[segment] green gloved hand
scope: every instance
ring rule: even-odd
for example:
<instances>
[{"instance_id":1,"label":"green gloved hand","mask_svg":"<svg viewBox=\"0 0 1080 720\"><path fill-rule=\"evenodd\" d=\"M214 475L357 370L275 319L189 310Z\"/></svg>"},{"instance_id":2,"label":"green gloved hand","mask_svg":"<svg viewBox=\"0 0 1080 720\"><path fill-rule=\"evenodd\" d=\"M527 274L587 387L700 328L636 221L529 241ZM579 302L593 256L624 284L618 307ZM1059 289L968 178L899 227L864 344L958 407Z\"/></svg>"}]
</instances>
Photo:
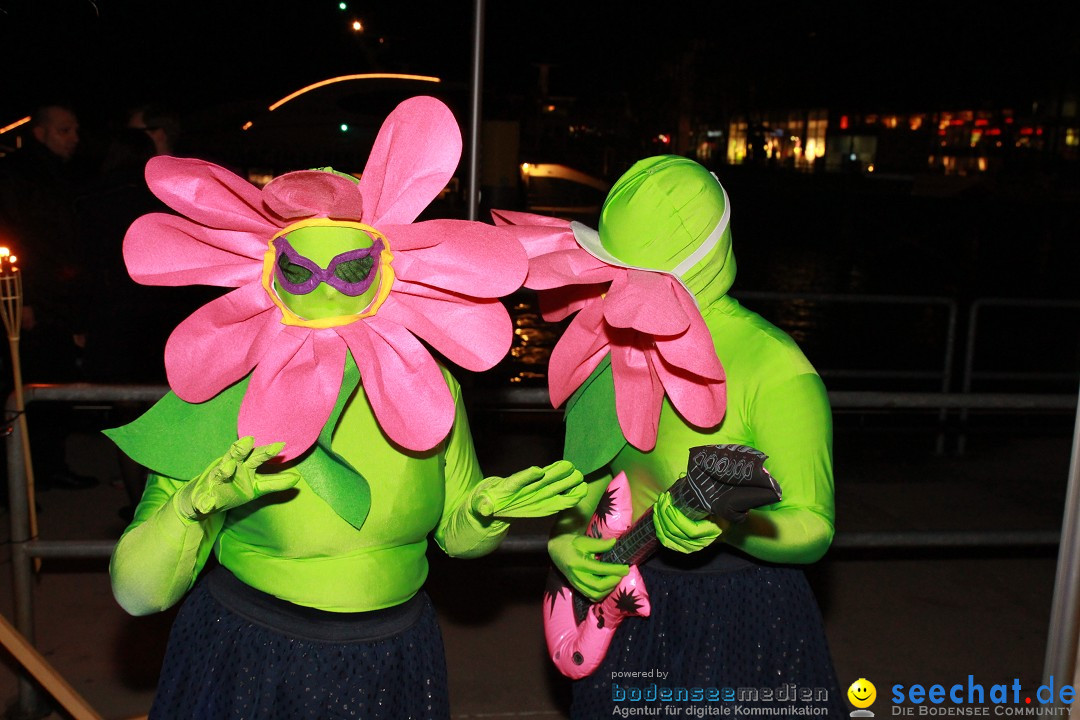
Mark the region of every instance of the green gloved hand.
<instances>
[{"instance_id":1,"label":"green gloved hand","mask_svg":"<svg viewBox=\"0 0 1080 720\"><path fill-rule=\"evenodd\" d=\"M683 553L691 553L705 548L717 539L723 532L721 526L711 519L693 520L672 505L670 493L665 491L658 498L653 509L653 522L657 538L664 547Z\"/></svg>"},{"instance_id":2,"label":"green gloved hand","mask_svg":"<svg viewBox=\"0 0 1080 720\"><path fill-rule=\"evenodd\" d=\"M602 539L574 533L567 533L551 538L548 543L548 553L555 565L571 585L584 595L595 602L599 602L612 591L629 571L629 565L601 561L595 556L612 548L617 538Z\"/></svg>"},{"instance_id":3,"label":"green gloved hand","mask_svg":"<svg viewBox=\"0 0 1080 720\"><path fill-rule=\"evenodd\" d=\"M477 485L471 496L470 507L478 517L486 519L505 519L548 516L577 505L587 492L587 487L580 472L569 461L561 460L543 468L531 467L513 474L505 478L495 477L486 478Z\"/></svg>"},{"instance_id":4,"label":"green gloved hand","mask_svg":"<svg viewBox=\"0 0 1080 720\"><path fill-rule=\"evenodd\" d=\"M185 484L176 494L177 511L191 519L199 519L240 506L268 493L289 489L299 481L301 475L295 470L288 470L278 473L256 474L256 469L283 449L284 443L275 443L254 448L254 437L246 436L233 443L225 455L212 463L196 478Z\"/></svg>"}]
</instances>

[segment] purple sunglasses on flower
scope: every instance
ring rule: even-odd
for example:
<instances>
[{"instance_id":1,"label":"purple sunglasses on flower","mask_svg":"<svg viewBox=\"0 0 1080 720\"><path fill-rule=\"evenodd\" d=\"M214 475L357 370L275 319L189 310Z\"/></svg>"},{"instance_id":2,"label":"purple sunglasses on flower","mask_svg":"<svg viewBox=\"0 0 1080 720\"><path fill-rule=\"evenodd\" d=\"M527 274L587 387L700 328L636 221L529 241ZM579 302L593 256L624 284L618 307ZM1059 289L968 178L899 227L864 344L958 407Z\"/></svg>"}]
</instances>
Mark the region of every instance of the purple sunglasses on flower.
<instances>
[{"instance_id":1,"label":"purple sunglasses on flower","mask_svg":"<svg viewBox=\"0 0 1080 720\"><path fill-rule=\"evenodd\" d=\"M305 295L324 282L347 296L355 297L363 294L371 285L375 276L373 269L384 246L381 238L376 238L372 246L348 251L333 258L325 269L298 253L282 235L273 241L277 256L275 271L275 279L285 291L295 295Z\"/></svg>"}]
</instances>

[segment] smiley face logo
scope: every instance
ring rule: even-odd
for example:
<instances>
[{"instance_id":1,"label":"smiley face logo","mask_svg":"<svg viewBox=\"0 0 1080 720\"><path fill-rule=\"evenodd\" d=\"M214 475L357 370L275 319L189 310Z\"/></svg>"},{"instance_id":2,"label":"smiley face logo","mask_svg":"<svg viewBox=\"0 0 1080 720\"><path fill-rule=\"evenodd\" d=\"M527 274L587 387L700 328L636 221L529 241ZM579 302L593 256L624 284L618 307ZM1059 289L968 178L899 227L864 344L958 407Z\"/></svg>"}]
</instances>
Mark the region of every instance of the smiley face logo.
<instances>
[{"instance_id":1,"label":"smiley face logo","mask_svg":"<svg viewBox=\"0 0 1080 720\"><path fill-rule=\"evenodd\" d=\"M851 704L858 709L866 708L873 704L876 698L876 688L871 682L864 678L858 678L848 689L847 696Z\"/></svg>"}]
</instances>

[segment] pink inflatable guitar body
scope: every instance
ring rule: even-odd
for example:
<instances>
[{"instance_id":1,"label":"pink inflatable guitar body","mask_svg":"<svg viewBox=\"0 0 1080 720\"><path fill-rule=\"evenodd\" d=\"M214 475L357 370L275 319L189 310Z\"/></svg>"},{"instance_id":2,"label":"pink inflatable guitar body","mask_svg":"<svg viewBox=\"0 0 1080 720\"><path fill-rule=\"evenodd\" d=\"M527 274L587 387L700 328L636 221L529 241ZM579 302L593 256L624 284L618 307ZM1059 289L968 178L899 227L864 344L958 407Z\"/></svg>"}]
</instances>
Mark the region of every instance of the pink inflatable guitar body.
<instances>
[{"instance_id":1,"label":"pink inflatable guitar body","mask_svg":"<svg viewBox=\"0 0 1080 720\"><path fill-rule=\"evenodd\" d=\"M613 635L623 618L630 616L648 616L650 611L648 594L636 565L631 565L629 572L603 601L588 606L583 620L579 620L575 611L575 597L581 598L556 569L550 571L545 601L548 610L544 615L545 632L549 655L562 674L575 680L591 674L603 659ZM604 538L619 537L631 527L632 507L628 479L620 472L610 483L587 529L588 536Z\"/></svg>"},{"instance_id":2,"label":"pink inflatable guitar body","mask_svg":"<svg viewBox=\"0 0 1080 720\"><path fill-rule=\"evenodd\" d=\"M619 473L609 484L590 521L586 534L592 537L618 538L614 548L598 556L601 561L629 564L630 571L609 595L598 603L592 603L569 585L561 573L552 567L545 593L544 627L549 654L559 671L570 679L579 679L592 673L602 662L616 630L625 618L633 616L647 617L651 610L648 593L637 566L654 554L659 547L652 520L652 508L647 510L633 523L630 485L624 473ZM781 499L780 487L764 468L765 454L750 447L738 445L710 445L691 448L687 472L669 487L674 506L693 520L710 516L736 523L744 520L749 509L777 502Z\"/></svg>"}]
</instances>

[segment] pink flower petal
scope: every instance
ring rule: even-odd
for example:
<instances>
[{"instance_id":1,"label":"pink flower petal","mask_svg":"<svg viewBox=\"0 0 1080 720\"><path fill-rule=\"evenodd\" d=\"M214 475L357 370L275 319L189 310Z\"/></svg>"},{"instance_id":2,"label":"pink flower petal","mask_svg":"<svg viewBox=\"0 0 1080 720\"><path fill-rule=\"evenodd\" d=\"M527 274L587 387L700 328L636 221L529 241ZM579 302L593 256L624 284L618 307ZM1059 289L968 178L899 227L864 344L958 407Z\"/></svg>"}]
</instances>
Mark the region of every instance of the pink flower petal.
<instances>
[{"instance_id":1,"label":"pink flower petal","mask_svg":"<svg viewBox=\"0 0 1080 720\"><path fill-rule=\"evenodd\" d=\"M445 439L453 425L455 412L454 400L436 362L427 349L407 330L376 315L366 320L338 328L339 334L346 342L360 370L363 387L380 426L390 439L409 450L424 451L433 448Z\"/></svg>"},{"instance_id":2,"label":"pink flower petal","mask_svg":"<svg viewBox=\"0 0 1080 720\"><path fill-rule=\"evenodd\" d=\"M313 217L324 217L339 219L359 220L362 215L362 199L358 184L350 179L328 172L312 170L303 170L284 174L274 179L263 188L262 197L267 207L277 215L288 220Z\"/></svg>"},{"instance_id":3,"label":"pink flower petal","mask_svg":"<svg viewBox=\"0 0 1080 720\"><path fill-rule=\"evenodd\" d=\"M284 461L297 457L314 445L336 402L342 381L346 352L345 342L332 330L313 331L290 325L268 348L253 373L239 413L238 436L254 435L256 446L283 441L286 447L278 457Z\"/></svg>"},{"instance_id":4,"label":"pink flower petal","mask_svg":"<svg viewBox=\"0 0 1080 720\"><path fill-rule=\"evenodd\" d=\"M564 219L551 216L511 210L493 209L491 212L495 225L542 226L556 228L569 232L570 222ZM571 243L573 241L571 232Z\"/></svg>"},{"instance_id":5,"label":"pink flower petal","mask_svg":"<svg viewBox=\"0 0 1080 720\"><path fill-rule=\"evenodd\" d=\"M153 212L136 219L125 235L123 246L124 259L131 277L137 282L148 285L175 286L200 284L227 287L238 287L249 282L258 282L261 275L261 258L267 247L268 236L260 236L247 232L209 229L178 216Z\"/></svg>"},{"instance_id":6,"label":"pink flower petal","mask_svg":"<svg viewBox=\"0 0 1080 720\"><path fill-rule=\"evenodd\" d=\"M653 341L658 352L666 364L683 370L697 377L714 381L721 381L725 379L725 372L716 353L712 336L691 297L685 293L678 296L689 318L689 326L685 332L671 337L654 337Z\"/></svg>"},{"instance_id":7,"label":"pink flower petal","mask_svg":"<svg viewBox=\"0 0 1080 720\"><path fill-rule=\"evenodd\" d=\"M616 277L626 273L623 269L608 265L579 248L567 250L561 250L537 256L530 259L528 276L524 284L531 289L544 290L571 284L592 284L611 281Z\"/></svg>"},{"instance_id":8,"label":"pink flower petal","mask_svg":"<svg viewBox=\"0 0 1080 720\"><path fill-rule=\"evenodd\" d=\"M530 258L553 252L565 250L580 249L570 227L569 221L548 216L513 211L493 210L492 217L497 226L505 227L516 236Z\"/></svg>"},{"instance_id":9,"label":"pink flower petal","mask_svg":"<svg viewBox=\"0 0 1080 720\"><path fill-rule=\"evenodd\" d=\"M496 227L475 222L455 220L434 220L408 225L391 226L378 228L386 234L395 253L393 264L395 274L399 279L478 297L492 298L510 294L522 286L528 267L528 261L523 250L510 234Z\"/></svg>"},{"instance_id":10,"label":"pink flower petal","mask_svg":"<svg viewBox=\"0 0 1080 720\"><path fill-rule=\"evenodd\" d=\"M651 364L669 400L687 422L699 428L710 428L719 424L723 419L726 409L726 383L724 379L714 380L692 375L681 369L667 364L659 353L649 351Z\"/></svg>"},{"instance_id":11,"label":"pink flower petal","mask_svg":"<svg viewBox=\"0 0 1080 720\"><path fill-rule=\"evenodd\" d=\"M664 395L664 389L652 367L649 356L640 346L613 345L611 353L617 415L622 431L628 442L641 451L647 452L655 447L660 412ZM633 331L625 331L619 335L630 335Z\"/></svg>"},{"instance_id":12,"label":"pink flower petal","mask_svg":"<svg viewBox=\"0 0 1080 720\"><path fill-rule=\"evenodd\" d=\"M468 370L481 371L489 369L498 363L508 352L513 338L512 324L505 306L497 299L478 301L445 293L429 292L422 294L411 294L408 289L395 285L395 290L380 309L378 315L385 320L392 320L427 342L452 362Z\"/></svg>"},{"instance_id":13,"label":"pink flower petal","mask_svg":"<svg viewBox=\"0 0 1080 720\"><path fill-rule=\"evenodd\" d=\"M524 285L532 289L544 290L569 284L609 282L622 269L611 266L593 257L578 244L568 221L547 216L511 211L500 210L491 212L497 225L512 233L524 247L530 261L529 276Z\"/></svg>"},{"instance_id":14,"label":"pink flower petal","mask_svg":"<svg viewBox=\"0 0 1080 720\"><path fill-rule=\"evenodd\" d=\"M598 303L585 308L577 315L564 332L551 354L548 366L549 393L553 408L558 408L570 397L600 363L609 350L609 341L604 329L602 309Z\"/></svg>"},{"instance_id":15,"label":"pink flower petal","mask_svg":"<svg viewBox=\"0 0 1080 720\"><path fill-rule=\"evenodd\" d=\"M255 284L239 288L205 305L182 322L171 334L165 349L165 363L169 384L179 397L191 403L203 402L243 377L256 365L276 340L285 326L280 323L280 312L271 302L261 285Z\"/></svg>"},{"instance_id":16,"label":"pink flower petal","mask_svg":"<svg viewBox=\"0 0 1080 720\"><path fill-rule=\"evenodd\" d=\"M578 313L554 348L549 364L549 391L553 406L558 407L583 383L607 353L611 353L617 413L625 437L638 449L649 451L655 446L659 418L665 392L677 409L693 424L709 428L721 421L727 403L723 369L715 353L710 335L692 298L678 281L664 274L611 266L593 257L578 245L567 222L540 215L501 210L492 212L495 222L513 231L531 259L525 286L538 291L542 316L551 323Z\"/></svg>"},{"instance_id":17,"label":"pink flower petal","mask_svg":"<svg viewBox=\"0 0 1080 720\"><path fill-rule=\"evenodd\" d=\"M215 164L198 159L158 156L151 159L146 166L146 180L153 193L170 207L196 222L210 228L236 230L265 235L267 239L282 225L270 216L263 206L261 191L251 183Z\"/></svg>"},{"instance_id":18,"label":"pink flower petal","mask_svg":"<svg viewBox=\"0 0 1080 720\"><path fill-rule=\"evenodd\" d=\"M387 225L411 223L449 182L460 159L462 143L460 131L451 111L436 98L422 96L408 99L398 105L386 119L381 127L360 180L359 188L364 199L364 222L378 228Z\"/></svg>"},{"instance_id":19,"label":"pink flower petal","mask_svg":"<svg viewBox=\"0 0 1080 720\"><path fill-rule=\"evenodd\" d=\"M600 304L602 296L608 287L607 283L592 285L574 285L538 292L539 305L543 318L549 322L558 322L593 303Z\"/></svg>"},{"instance_id":20,"label":"pink flower petal","mask_svg":"<svg viewBox=\"0 0 1080 720\"><path fill-rule=\"evenodd\" d=\"M604 316L607 323L615 327L635 329L648 335L670 336L684 332L690 323L689 317L676 295L676 286L685 293L674 279L659 273L629 270L616 276L604 300Z\"/></svg>"}]
</instances>

